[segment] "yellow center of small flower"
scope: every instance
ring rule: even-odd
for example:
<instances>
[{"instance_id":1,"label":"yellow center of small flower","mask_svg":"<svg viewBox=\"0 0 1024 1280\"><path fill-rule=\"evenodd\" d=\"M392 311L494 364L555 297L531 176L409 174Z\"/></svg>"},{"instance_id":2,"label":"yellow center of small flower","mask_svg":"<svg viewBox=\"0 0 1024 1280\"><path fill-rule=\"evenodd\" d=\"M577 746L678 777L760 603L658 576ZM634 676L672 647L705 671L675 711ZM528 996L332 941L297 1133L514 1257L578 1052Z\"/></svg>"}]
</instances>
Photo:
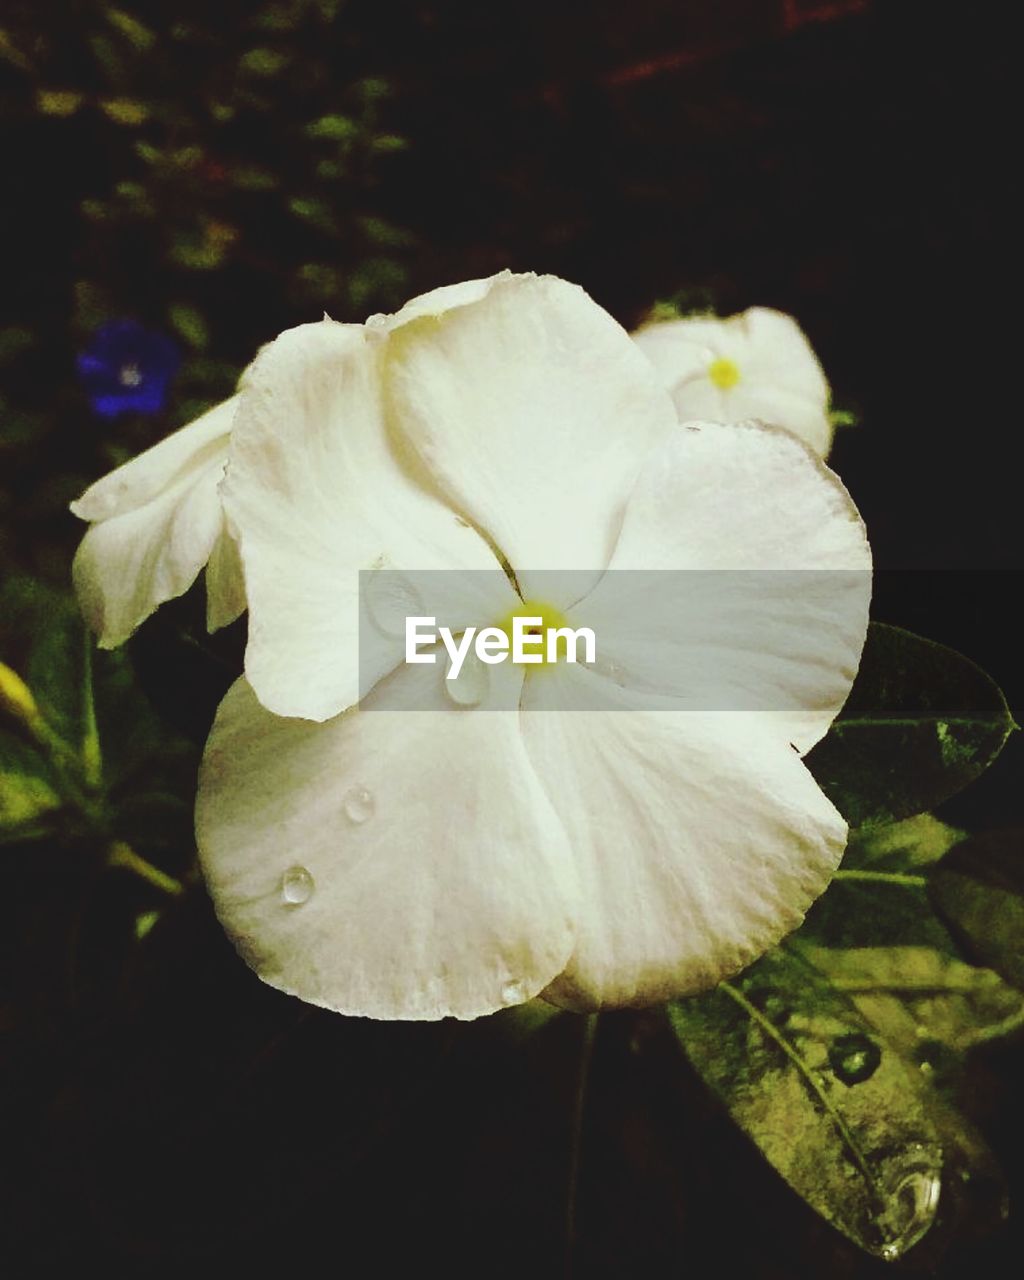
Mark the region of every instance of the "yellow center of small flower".
<instances>
[{"instance_id":1,"label":"yellow center of small flower","mask_svg":"<svg viewBox=\"0 0 1024 1280\"><path fill-rule=\"evenodd\" d=\"M564 615L555 605L537 600L526 600L494 625L506 634L511 649L514 622L516 618L540 619L539 623L532 622L525 628L526 636L536 636L538 641L528 646L528 652L541 656L542 662L526 667L527 672L548 665L546 635L549 630L571 626ZM556 639L556 661L565 657L568 649L568 639L559 635Z\"/></svg>"},{"instance_id":2,"label":"yellow center of small flower","mask_svg":"<svg viewBox=\"0 0 1024 1280\"><path fill-rule=\"evenodd\" d=\"M719 388L725 390L730 389L740 381L740 371L734 362L726 358L718 358L711 363L708 369L708 374L712 382Z\"/></svg>"}]
</instances>

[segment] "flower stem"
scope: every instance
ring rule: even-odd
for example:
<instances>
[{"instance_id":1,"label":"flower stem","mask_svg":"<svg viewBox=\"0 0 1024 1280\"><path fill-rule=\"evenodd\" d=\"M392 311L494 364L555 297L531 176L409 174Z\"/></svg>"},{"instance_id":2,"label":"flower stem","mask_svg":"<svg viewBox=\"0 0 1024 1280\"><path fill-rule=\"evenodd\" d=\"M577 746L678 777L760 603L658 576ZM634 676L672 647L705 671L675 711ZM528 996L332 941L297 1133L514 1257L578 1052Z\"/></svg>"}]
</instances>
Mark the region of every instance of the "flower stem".
<instances>
[{"instance_id":1,"label":"flower stem","mask_svg":"<svg viewBox=\"0 0 1024 1280\"><path fill-rule=\"evenodd\" d=\"M184 890L182 883L169 875L138 854L134 849L123 841L115 840L109 846L107 856L107 866L129 870L166 894L173 896L180 896Z\"/></svg>"},{"instance_id":2,"label":"flower stem","mask_svg":"<svg viewBox=\"0 0 1024 1280\"><path fill-rule=\"evenodd\" d=\"M570 1156L567 1189L565 1221L565 1276L568 1280L572 1277L576 1237L577 1206L581 1160L583 1126L590 1069L599 1015L591 1012L583 1021L583 1025L570 1139Z\"/></svg>"},{"instance_id":3,"label":"flower stem","mask_svg":"<svg viewBox=\"0 0 1024 1280\"><path fill-rule=\"evenodd\" d=\"M926 876L890 872L858 870L840 870L835 873L834 879L852 882L875 883L889 884L913 888L922 888L926 886L927 880Z\"/></svg>"},{"instance_id":4,"label":"flower stem","mask_svg":"<svg viewBox=\"0 0 1024 1280\"><path fill-rule=\"evenodd\" d=\"M94 792L100 788L102 780L102 755L97 723L94 696L92 646L90 634L86 629L84 637L83 684L83 737L81 747L81 755L85 785Z\"/></svg>"}]
</instances>

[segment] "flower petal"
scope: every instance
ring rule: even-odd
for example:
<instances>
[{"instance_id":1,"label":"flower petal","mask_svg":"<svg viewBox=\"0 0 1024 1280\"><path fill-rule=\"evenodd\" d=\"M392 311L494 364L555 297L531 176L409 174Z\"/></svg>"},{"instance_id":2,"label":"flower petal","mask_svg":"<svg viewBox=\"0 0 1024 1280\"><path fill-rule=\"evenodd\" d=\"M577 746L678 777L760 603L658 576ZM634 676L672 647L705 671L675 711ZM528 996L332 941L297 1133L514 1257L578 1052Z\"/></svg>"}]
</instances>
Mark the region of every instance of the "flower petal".
<instances>
[{"instance_id":1,"label":"flower petal","mask_svg":"<svg viewBox=\"0 0 1024 1280\"><path fill-rule=\"evenodd\" d=\"M217 405L189 424L179 429L139 455L98 480L78 499L70 504L71 511L81 519L96 522L137 510L157 497L170 486L206 470L215 455L222 466L226 452L226 443L239 399L237 395Z\"/></svg>"},{"instance_id":2,"label":"flower petal","mask_svg":"<svg viewBox=\"0 0 1024 1280\"><path fill-rule=\"evenodd\" d=\"M127 505L127 490L122 492L126 506L118 513L91 525L80 545L73 562L73 580L86 621L99 636L100 647L112 648L124 642L141 622L161 604L187 591L208 559L223 529L224 519L218 490L227 456L227 437L222 433L192 455L165 487L140 506Z\"/></svg>"},{"instance_id":3,"label":"flower petal","mask_svg":"<svg viewBox=\"0 0 1024 1280\"><path fill-rule=\"evenodd\" d=\"M822 456L828 453L833 430L828 411L829 387L820 364L805 335L792 317L769 308L755 307L729 318L697 317L645 325L634 334L634 339L651 361L673 398L680 421L699 420L733 422L753 417L791 431ZM725 389L715 384L709 372L716 359L727 359L736 366L738 381Z\"/></svg>"},{"instance_id":4,"label":"flower petal","mask_svg":"<svg viewBox=\"0 0 1024 1280\"><path fill-rule=\"evenodd\" d=\"M553 277L521 276L495 279L484 297L434 318L415 319L393 332L388 348L387 380L389 423L413 447L450 502L484 531L516 570L603 569L611 551L623 503L650 442L674 423L673 408L647 363L618 324L579 288Z\"/></svg>"},{"instance_id":5,"label":"flower petal","mask_svg":"<svg viewBox=\"0 0 1024 1280\"><path fill-rule=\"evenodd\" d=\"M640 699L584 667L561 667L556 674L526 680L522 731L529 755L571 839L581 883L576 950L565 970L544 995L571 1008L646 1004L704 990L741 969L800 923L805 911L828 884L845 846L846 826L796 754L758 713L681 713L666 699ZM567 683L573 688L579 711L544 711L546 703L567 706L567 694L555 683Z\"/></svg>"},{"instance_id":6,"label":"flower petal","mask_svg":"<svg viewBox=\"0 0 1024 1280\"><path fill-rule=\"evenodd\" d=\"M206 567L205 577L207 597L207 630L212 632L228 625L239 617L247 608L243 569L236 541L229 532L226 521L222 521L221 529L211 551Z\"/></svg>"},{"instance_id":7,"label":"flower petal","mask_svg":"<svg viewBox=\"0 0 1024 1280\"><path fill-rule=\"evenodd\" d=\"M871 557L861 519L838 478L792 434L750 423L728 425L704 423L678 427L648 461L631 496L608 574L574 612L574 625L591 625L599 639L599 654L616 669L618 682L677 697L694 710L758 710L774 713L778 731L803 754L823 736L846 699L858 667L866 632L871 586Z\"/></svg>"},{"instance_id":8,"label":"flower petal","mask_svg":"<svg viewBox=\"0 0 1024 1280\"><path fill-rule=\"evenodd\" d=\"M380 406L380 352L387 338L362 327L325 321L288 330L261 352L243 384L222 499L241 548L250 613L246 674L259 700L275 714L325 721L358 699L359 571L382 568L406 571L496 569L496 560L484 540L420 482L386 433ZM498 616L508 607L508 588L500 573L461 574L465 589L452 617L439 607L429 610L442 622L463 625ZM460 578L458 572L439 576L449 583Z\"/></svg>"},{"instance_id":9,"label":"flower petal","mask_svg":"<svg viewBox=\"0 0 1024 1280\"><path fill-rule=\"evenodd\" d=\"M220 919L251 967L269 984L310 1002L348 1014L391 1019L473 1018L531 998L560 972L572 948L571 906L576 881L565 835L525 755L515 710L462 711L445 698L443 665L403 669L382 683L364 705L322 725L271 716L243 680L231 688L218 713L201 770L196 827L203 868ZM503 680L521 683L521 673L506 665Z\"/></svg>"}]
</instances>

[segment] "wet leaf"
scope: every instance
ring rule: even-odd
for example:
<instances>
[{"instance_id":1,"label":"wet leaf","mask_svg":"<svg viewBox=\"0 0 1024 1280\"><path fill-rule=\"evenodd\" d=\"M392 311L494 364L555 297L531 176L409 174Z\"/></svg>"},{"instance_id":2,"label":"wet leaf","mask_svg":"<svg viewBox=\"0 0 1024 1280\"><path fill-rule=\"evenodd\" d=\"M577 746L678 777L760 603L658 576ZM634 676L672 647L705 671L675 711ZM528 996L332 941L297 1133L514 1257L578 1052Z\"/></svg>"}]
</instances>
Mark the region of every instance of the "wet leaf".
<instances>
[{"instance_id":1,"label":"wet leaf","mask_svg":"<svg viewBox=\"0 0 1024 1280\"><path fill-rule=\"evenodd\" d=\"M959 845L945 858L930 878L929 889L935 907L973 958L993 969L1019 988L1024 988L1024 828L986 833L970 838Z\"/></svg>"},{"instance_id":2,"label":"wet leaf","mask_svg":"<svg viewBox=\"0 0 1024 1280\"><path fill-rule=\"evenodd\" d=\"M990 969L977 967L929 946L830 948L803 944L800 952L827 978L835 989L846 994L870 1023L882 1034L888 1044L929 1077L944 1068L948 1054L959 1055L974 1047L1024 1026L1024 996Z\"/></svg>"},{"instance_id":3,"label":"wet leaf","mask_svg":"<svg viewBox=\"0 0 1024 1280\"><path fill-rule=\"evenodd\" d=\"M870 626L859 673L847 702L826 738L808 756L806 761L825 792L854 827L885 824L930 809L970 783L996 758L1014 725L1002 693L985 672L954 650L891 626L875 623Z\"/></svg>"},{"instance_id":4,"label":"wet leaf","mask_svg":"<svg viewBox=\"0 0 1024 1280\"><path fill-rule=\"evenodd\" d=\"M897 1053L885 1044L849 1000L801 957L776 949L731 983L705 996L671 1003L670 1020L691 1062L776 1170L817 1212L864 1249L886 1259L898 1258L928 1233L936 1217L943 1173L942 1152L923 1088Z\"/></svg>"}]
</instances>

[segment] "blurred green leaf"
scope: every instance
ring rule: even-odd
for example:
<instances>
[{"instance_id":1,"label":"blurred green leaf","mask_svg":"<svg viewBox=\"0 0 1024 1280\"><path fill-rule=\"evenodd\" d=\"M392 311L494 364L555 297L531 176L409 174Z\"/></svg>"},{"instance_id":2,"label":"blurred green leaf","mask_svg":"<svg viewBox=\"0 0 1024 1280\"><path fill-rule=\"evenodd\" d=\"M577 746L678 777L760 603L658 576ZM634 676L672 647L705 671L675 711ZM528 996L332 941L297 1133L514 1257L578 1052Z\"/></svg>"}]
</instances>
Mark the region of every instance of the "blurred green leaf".
<instances>
[{"instance_id":1,"label":"blurred green leaf","mask_svg":"<svg viewBox=\"0 0 1024 1280\"><path fill-rule=\"evenodd\" d=\"M768 953L734 984L725 984L710 995L670 1003L669 1019L690 1061L772 1165L816 1211L865 1250L888 1259L900 1257L930 1230L936 1215L944 1158L921 1085L896 1052L884 1045L848 999L806 962L785 950Z\"/></svg>"},{"instance_id":2,"label":"blurred green leaf","mask_svg":"<svg viewBox=\"0 0 1024 1280\"><path fill-rule=\"evenodd\" d=\"M148 105L138 100L130 98L112 98L99 101L99 106L102 112L112 121L117 124L127 126L135 126L143 124L149 118L150 110Z\"/></svg>"},{"instance_id":3,"label":"blurred green leaf","mask_svg":"<svg viewBox=\"0 0 1024 1280\"><path fill-rule=\"evenodd\" d=\"M39 818L61 807L61 799L48 766L42 756L31 747L5 731L0 730L0 838L24 838L24 829L36 823Z\"/></svg>"},{"instance_id":4,"label":"blurred green leaf","mask_svg":"<svg viewBox=\"0 0 1024 1280\"><path fill-rule=\"evenodd\" d=\"M315 139L323 139L339 141L350 140L359 134L359 128L355 121L348 117L340 114L327 114L311 122L305 126L305 131L308 136Z\"/></svg>"},{"instance_id":5,"label":"blurred green leaf","mask_svg":"<svg viewBox=\"0 0 1024 1280\"><path fill-rule=\"evenodd\" d=\"M1014 726L1002 692L982 670L954 650L891 626L873 623L869 628L860 669L848 701L826 737L807 757L807 763L822 788L853 827L882 824L928 810L974 781L997 756Z\"/></svg>"},{"instance_id":6,"label":"blurred green leaf","mask_svg":"<svg viewBox=\"0 0 1024 1280\"><path fill-rule=\"evenodd\" d=\"M230 181L232 185L241 190L267 190L272 189L279 185L278 179L272 171L256 165L244 165L233 168L230 172Z\"/></svg>"},{"instance_id":7,"label":"blurred green leaf","mask_svg":"<svg viewBox=\"0 0 1024 1280\"><path fill-rule=\"evenodd\" d=\"M393 225L380 218L364 216L357 218L357 224L371 243L385 247L406 247L413 241L411 235L403 229Z\"/></svg>"},{"instance_id":8,"label":"blurred green leaf","mask_svg":"<svg viewBox=\"0 0 1024 1280\"><path fill-rule=\"evenodd\" d=\"M120 9L109 7L105 9L104 14L109 24L126 37L135 48L141 51L149 50L156 40L156 34L134 16Z\"/></svg>"},{"instance_id":9,"label":"blurred green leaf","mask_svg":"<svg viewBox=\"0 0 1024 1280\"><path fill-rule=\"evenodd\" d=\"M296 217L320 230L330 233L336 231L338 227L338 220L331 206L324 201L309 197L293 197L288 202L288 208Z\"/></svg>"},{"instance_id":10,"label":"blurred green leaf","mask_svg":"<svg viewBox=\"0 0 1024 1280\"><path fill-rule=\"evenodd\" d=\"M408 149L409 144L406 138L393 134L382 134L374 137L371 141L371 149L375 152L382 154L391 154Z\"/></svg>"},{"instance_id":11,"label":"blurred green leaf","mask_svg":"<svg viewBox=\"0 0 1024 1280\"><path fill-rule=\"evenodd\" d=\"M264 47L259 47L250 50L243 54L239 62L239 67L241 71L261 77L273 77L280 73L289 60L286 55L275 49Z\"/></svg>"},{"instance_id":12,"label":"blurred green leaf","mask_svg":"<svg viewBox=\"0 0 1024 1280\"><path fill-rule=\"evenodd\" d=\"M976 835L958 845L940 864L929 879L929 890L936 908L971 955L1000 974L1017 987L1024 989L1024 830L1019 828Z\"/></svg>"},{"instance_id":13,"label":"blurred green leaf","mask_svg":"<svg viewBox=\"0 0 1024 1280\"><path fill-rule=\"evenodd\" d=\"M193 235L178 235L169 249L170 259L179 265L192 270L212 270L221 265L225 256L224 246L220 244L198 239Z\"/></svg>"},{"instance_id":14,"label":"blurred green leaf","mask_svg":"<svg viewBox=\"0 0 1024 1280\"><path fill-rule=\"evenodd\" d=\"M376 77L367 77L358 83L356 87L358 92L368 101L375 101L390 95L391 87L386 80Z\"/></svg>"},{"instance_id":15,"label":"blurred green leaf","mask_svg":"<svg viewBox=\"0 0 1024 1280\"><path fill-rule=\"evenodd\" d=\"M4 61L22 71L30 72L33 68L30 59L19 49L5 29L0 28L0 61Z\"/></svg>"},{"instance_id":16,"label":"blurred green leaf","mask_svg":"<svg viewBox=\"0 0 1024 1280\"><path fill-rule=\"evenodd\" d=\"M364 310L369 304L385 310L398 300L407 278L407 273L400 263L391 258L375 257L361 262L349 275L346 282L346 289L351 307L357 311Z\"/></svg>"},{"instance_id":17,"label":"blurred green leaf","mask_svg":"<svg viewBox=\"0 0 1024 1280\"><path fill-rule=\"evenodd\" d=\"M36 92L36 107L43 114L63 118L74 114L82 104L84 100L84 95L76 91L38 88Z\"/></svg>"},{"instance_id":18,"label":"blurred green leaf","mask_svg":"<svg viewBox=\"0 0 1024 1280\"><path fill-rule=\"evenodd\" d=\"M171 325L189 345L198 350L205 350L209 344L209 332L202 314L194 307L186 303L173 303L168 310L168 317Z\"/></svg>"}]
</instances>

